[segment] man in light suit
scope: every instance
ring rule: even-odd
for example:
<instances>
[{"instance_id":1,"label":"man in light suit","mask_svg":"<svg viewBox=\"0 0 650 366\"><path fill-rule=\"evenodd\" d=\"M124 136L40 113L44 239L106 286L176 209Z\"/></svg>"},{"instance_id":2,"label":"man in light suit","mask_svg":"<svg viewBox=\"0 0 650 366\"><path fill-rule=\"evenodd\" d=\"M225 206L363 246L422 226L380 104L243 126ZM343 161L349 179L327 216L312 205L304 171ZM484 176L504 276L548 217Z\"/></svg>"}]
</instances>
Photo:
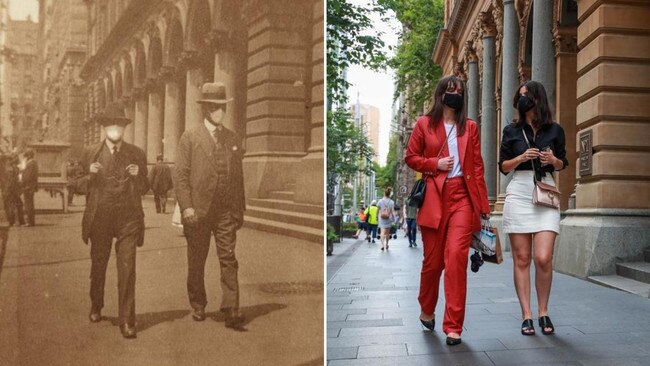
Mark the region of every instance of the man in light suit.
<instances>
[{"instance_id":1,"label":"man in light suit","mask_svg":"<svg viewBox=\"0 0 650 366\"><path fill-rule=\"evenodd\" d=\"M88 195L82 223L82 239L87 245L90 240L91 272L90 295L92 303L89 318L94 323L102 321L101 313L104 303L104 290L106 271L114 238L115 244L118 283L119 325L123 338L136 338L135 317L135 285L136 247L142 246L144 239L144 215L141 198L149 189L146 156L141 149L122 140L125 127L131 121L124 117L124 110L120 103L108 104L102 115L97 118L97 122L103 126L106 134L106 139L85 151L82 163L88 184Z\"/></svg>"},{"instance_id":2,"label":"man in light suit","mask_svg":"<svg viewBox=\"0 0 650 366\"><path fill-rule=\"evenodd\" d=\"M34 160L35 154L34 150L30 148L26 150L23 154L26 160L25 167L21 175L21 185L23 196L25 214L27 215L27 223L23 226L35 226L35 217L34 196L38 188L38 163Z\"/></svg>"},{"instance_id":3,"label":"man in light suit","mask_svg":"<svg viewBox=\"0 0 650 366\"><path fill-rule=\"evenodd\" d=\"M205 309L207 302L204 280L204 269L212 234L215 238L217 254L220 262L222 296L221 311L225 313L227 328L240 329L245 321L239 311L238 263L235 255L236 231L242 227L245 205L242 163L243 151L239 138L222 124L227 104L233 99L227 99L225 87L222 83L207 83L202 86L203 99L199 100L204 116L204 121L199 126L183 133L179 143L175 164L174 186L177 200L181 210L185 236L187 240L188 270L187 286L189 299L193 311L192 318L199 322L206 318Z\"/></svg>"}]
</instances>

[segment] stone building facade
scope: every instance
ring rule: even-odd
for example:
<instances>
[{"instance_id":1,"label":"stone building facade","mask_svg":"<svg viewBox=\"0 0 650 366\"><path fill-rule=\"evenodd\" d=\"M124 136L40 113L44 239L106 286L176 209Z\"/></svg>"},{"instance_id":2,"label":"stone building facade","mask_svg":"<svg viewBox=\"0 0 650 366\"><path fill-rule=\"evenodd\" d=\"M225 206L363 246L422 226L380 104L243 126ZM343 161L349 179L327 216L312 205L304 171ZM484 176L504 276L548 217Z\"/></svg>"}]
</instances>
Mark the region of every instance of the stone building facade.
<instances>
[{"instance_id":1,"label":"stone building facade","mask_svg":"<svg viewBox=\"0 0 650 366\"><path fill-rule=\"evenodd\" d=\"M31 142L41 139L40 119L37 108L39 99L39 71L37 54L38 42L38 24L29 18L25 20L8 20L7 25L6 41L3 49L4 63L4 80L2 100L4 107L3 119L1 123L3 136L12 148L22 149Z\"/></svg>"},{"instance_id":2,"label":"stone building facade","mask_svg":"<svg viewBox=\"0 0 650 366\"><path fill-rule=\"evenodd\" d=\"M173 164L179 138L184 130L202 124L201 110L195 102L201 97L200 88L204 82L219 81L226 85L228 96L235 99L227 108L226 124L241 136L246 150L244 163L247 204L246 225L318 241L322 239L323 186L322 181L324 149L323 100L323 18L323 0L288 1L283 0L85 0L88 10L88 59L80 72L86 83L84 123L84 141L86 145L100 141L102 132L92 119L108 102L119 100L124 103L126 115L135 121L127 127L124 137L145 150L149 163L154 163L157 154L163 153L166 161Z\"/></svg>"},{"instance_id":3,"label":"stone building facade","mask_svg":"<svg viewBox=\"0 0 650 366\"><path fill-rule=\"evenodd\" d=\"M85 4L76 0L39 0L39 7L40 42L39 53L41 68L42 91L40 108L44 140L66 143L70 145L69 156L73 158L79 158L84 148L84 138L82 122L84 118L83 107L86 99L84 83L79 74L85 61L87 34L87 10Z\"/></svg>"},{"instance_id":4,"label":"stone building facade","mask_svg":"<svg viewBox=\"0 0 650 366\"><path fill-rule=\"evenodd\" d=\"M555 176L563 195L561 231L556 250L555 263L557 270L581 277L615 273L615 262L641 259L643 247L650 243L650 123L650 34L650 3L646 1L577 0L447 0L445 6L445 25L439 35L433 54L433 61L443 67L443 74L458 74L467 81L468 116L479 121L481 128L482 152L486 167L485 178L497 221L503 206L508 178L498 173L497 162L501 131L515 116L512 99L520 83L531 79L543 82L555 111L555 118L565 129L570 167Z\"/></svg>"}]
</instances>

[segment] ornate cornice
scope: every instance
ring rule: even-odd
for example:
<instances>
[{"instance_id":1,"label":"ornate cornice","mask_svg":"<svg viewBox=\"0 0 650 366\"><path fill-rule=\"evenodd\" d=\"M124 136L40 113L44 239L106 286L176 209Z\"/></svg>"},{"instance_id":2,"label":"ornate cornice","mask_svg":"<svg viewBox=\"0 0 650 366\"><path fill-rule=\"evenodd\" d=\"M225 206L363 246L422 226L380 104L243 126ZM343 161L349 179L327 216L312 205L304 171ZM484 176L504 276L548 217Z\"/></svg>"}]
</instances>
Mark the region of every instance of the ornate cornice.
<instances>
[{"instance_id":1,"label":"ornate cornice","mask_svg":"<svg viewBox=\"0 0 650 366\"><path fill-rule=\"evenodd\" d=\"M481 12L478 18L478 22L480 25L481 37L485 37L496 36L497 32L496 22L491 12Z\"/></svg>"},{"instance_id":2,"label":"ornate cornice","mask_svg":"<svg viewBox=\"0 0 650 366\"><path fill-rule=\"evenodd\" d=\"M501 49L501 45L503 37L503 21L504 23L503 16L504 18L503 11L503 4L502 0L492 0L492 16L494 20L496 28L496 59L499 59Z\"/></svg>"},{"instance_id":3,"label":"ornate cornice","mask_svg":"<svg viewBox=\"0 0 650 366\"><path fill-rule=\"evenodd\" d=\"M201 65L201 58L198 52L193 50L186 50L180 53L178 60L178 68L184 70L190 70L199 68Z\"/></svg>"},{"instance_id":4,"label":"ornate cornice","mask_svg":"<svg viewBox=\"0 0 650 366\"><path fill-rule=\"evenodd\" d=\"M559 26L554 28L552 41L555 47L556 56L561 53L566 53L577 54L579 50L577 42L577 35L575 27L561 27Z\"/></svg>"}]
</instances>

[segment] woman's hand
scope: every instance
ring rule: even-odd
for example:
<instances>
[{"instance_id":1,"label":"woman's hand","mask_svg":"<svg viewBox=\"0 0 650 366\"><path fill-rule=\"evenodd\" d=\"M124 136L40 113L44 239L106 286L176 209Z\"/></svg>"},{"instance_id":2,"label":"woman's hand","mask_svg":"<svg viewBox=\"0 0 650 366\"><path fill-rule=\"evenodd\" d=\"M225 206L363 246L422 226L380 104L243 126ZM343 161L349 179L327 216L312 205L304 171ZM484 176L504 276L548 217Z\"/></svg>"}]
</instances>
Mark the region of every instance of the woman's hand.
<instances>
[{"instance_id":1,"label":"woman's hand","mask_svg":"<svg viewBox=\"0 0 650 366\"><path fill-rule=\"evenodd\" d=\"M481 213L481 218L484 220L489 220L490 218L490 213L483 213L482 215Z\"/></svg>"},{"instance_id":2,"label":"woman's hand","mask_svg":"<svg viewBox=\"0 0 650 366\"><path fill-rule=\"evenodd\" d=\"M545 165L550 164L555 165L555 161L558 159L554 156L552 149L547 149L549 150L542 151L540 154L540 159L541 163Z\"/></svg>"},{"instance_id":3,"label":"woman's hand","mask_svg":"<svg viewBox=\"0 0 650 366\"><path fill-rule=\"evenodd\" d=\"M528 161L536 158L540 156L541 155L539 149L535 148L528 148L524 153L519 156L522 162Z\"/></svg>"},{"instance_id":4,"label":"woman's hand","mask_svg":"<svg viewBox=\"0 0 650 366\"><path fill-rule=\"evenodd\" d=\"M451 156L447 156L449 157L445 157L438 160L438 169L444 171L448 171L452 169L453 167L454 162L454 158Z\"/></svg>"}]
</instances>

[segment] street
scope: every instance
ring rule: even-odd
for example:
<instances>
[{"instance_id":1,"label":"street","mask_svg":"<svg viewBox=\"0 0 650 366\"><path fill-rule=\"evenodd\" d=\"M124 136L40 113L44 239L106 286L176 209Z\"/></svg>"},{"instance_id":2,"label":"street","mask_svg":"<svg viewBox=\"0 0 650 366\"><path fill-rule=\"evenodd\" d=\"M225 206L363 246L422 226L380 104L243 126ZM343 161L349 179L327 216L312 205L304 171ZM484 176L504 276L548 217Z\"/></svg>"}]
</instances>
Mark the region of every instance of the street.
<instances>
[{"instance_id":1,"label":"street","mask_svg":"<svg viewBox=\"0 0 650 366\"><path fill-rule=\"evenodd\" d=\"M77 197L70 213L37 215L35 228L12 228L0 280L0 365L214 365L218 364L275 365L319 365L323 363L323 247L309 242L244 228L238 232L237 254L239 265L240 300L246 331L240 332L225 328L223 315L219 313L221 297L219 265L213 241L206 265L205 277L208 300L206 322L196 322L191 319L185 281L187 272L186 243L180 229L171 225L171 214L156 214L152 198L144 199L146 223L145 245L138 249L136 279L137 340L123 339L117 325L117 282L114 253L108 266L103 321L96 324L88 322L90 264L89 249L81 240L82 197ZM37 204L50 198L39 193Z\"/></svg>"},{"instance_id":2,"label":"street","mask_svg":"<svg viewBox=\"0 0 650 366\"><path fill-rule=\"evenodd\" d=\"M422 256L421 240L418 235L418 248L410 248L401 231L397 240L391 240L388 252L381 252L379 241L375 244L347 239L334 247L334 255L327 259L328 272L327 293L327 351L328 365L521 365L650 365L650 299L604 287L555 272L548 313L556 326L556 335L543 336L535 318L536 335L527 337L520 334L521 314L512 279L512 260L509 252L504 254L504 262L499 265L485 263L476 274L468 270L467 306L461 345L450 347L445 344L445 337L441 330L444 308L444 299L442 285L436 311L435 332L424 332L419 321L420 308L417 300ZM534 287L532 293L533 315L537 310Z\"/></svg>"}]
</instances>

